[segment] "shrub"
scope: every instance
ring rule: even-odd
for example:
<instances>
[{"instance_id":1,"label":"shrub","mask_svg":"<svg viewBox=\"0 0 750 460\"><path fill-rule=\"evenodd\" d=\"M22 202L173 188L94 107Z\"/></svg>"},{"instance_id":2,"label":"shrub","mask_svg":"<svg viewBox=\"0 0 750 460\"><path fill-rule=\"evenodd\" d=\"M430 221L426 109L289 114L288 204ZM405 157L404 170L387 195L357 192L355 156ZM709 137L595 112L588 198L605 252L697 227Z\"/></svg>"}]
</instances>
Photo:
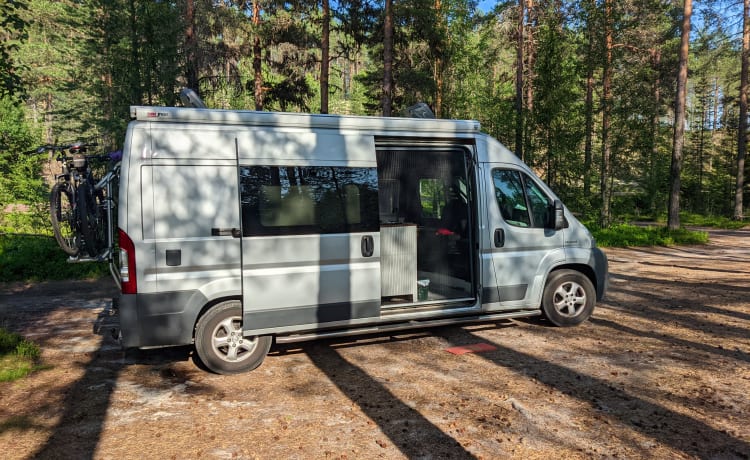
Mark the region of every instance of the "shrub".
<instances>
[{"instance_id":1,"label":"shrub","mask_svg":"<svg viewBox=\"0 0 750 460\"><path fill-rule=\"evenodd\" d=\"M39 347L34 343L25 339L18 334L9 332L0 327L0 382L11 381L24 377L35 370L39 368L38 362L41 354Z\"/></svg>"},{"instance_id":2,"label":"shrub","mask_svg":"<svg viewBox=\"0 0 750 460\"><path fill-rule=\"evenodd\" d=\"M0 282L17 281L26 281L97 278L106 275L108 269L106 263L88 263L72 264L67 262L67 257L58 246L54 238L41 235L30 235L0 234Z\"/></svg>"}]
</instances>

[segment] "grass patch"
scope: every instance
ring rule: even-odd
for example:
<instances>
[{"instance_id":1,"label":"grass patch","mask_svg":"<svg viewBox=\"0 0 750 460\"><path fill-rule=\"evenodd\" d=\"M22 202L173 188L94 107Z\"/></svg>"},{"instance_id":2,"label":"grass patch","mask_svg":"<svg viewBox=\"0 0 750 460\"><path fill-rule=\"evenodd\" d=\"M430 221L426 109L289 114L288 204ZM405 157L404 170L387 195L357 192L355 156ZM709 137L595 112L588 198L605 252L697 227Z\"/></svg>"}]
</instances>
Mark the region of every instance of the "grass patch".
<instances>
[{"instance_id":1,"label":"grass patch","mask_svg":"<svg viewBox=\"0 0 750 460\"><path fill-rule=\"evenodd\" d=\"M734 220L724 216L707 216L698 214L686 213L680 213L680 219L681 225L708 227L724 229L739 229L744 227L750 225L750 220L746 219L742 220Z\"/></svg>"},{"instance_id":2,"label":"grass patch","mask_svg":"<svg viewBox=\"0 0 750 460\"><path fill-rule=\"evenodd\" d=\"M4 382L16 380L24 377L33 371L39 368L40 349L36 344L23 338L18 334L9 332L0 327L0 382Z\"/></svg>"},{"instance_id":3,"label":"grass patch","mask_svg":"<svg viewBox=\"0 0 750 460\"><path fill-rule=\"evenodd\" d=\"M57 280L66 279L91 279L105 276L108 272L107 263L88 263L72 264L67 262L67 256L59 247L53 237L38 235L0 234L0 282L21 281Z\"/></svg>"},{"instance_id":4,"label":"grass patch","mask_svg":"<svg viewBox=\"0 0 750 460\"><path fill-rule=\"evenodd\" d=\"M708 233L701 231L693 231L685 229L681 229L674 231L670 231L666 227L642 226L636 226L628 224L617 224L605 229L592 229L598 245L604 247L656 246L666 246L690 244L705 244L708 240Z\"/></svg>"}]
</instances>

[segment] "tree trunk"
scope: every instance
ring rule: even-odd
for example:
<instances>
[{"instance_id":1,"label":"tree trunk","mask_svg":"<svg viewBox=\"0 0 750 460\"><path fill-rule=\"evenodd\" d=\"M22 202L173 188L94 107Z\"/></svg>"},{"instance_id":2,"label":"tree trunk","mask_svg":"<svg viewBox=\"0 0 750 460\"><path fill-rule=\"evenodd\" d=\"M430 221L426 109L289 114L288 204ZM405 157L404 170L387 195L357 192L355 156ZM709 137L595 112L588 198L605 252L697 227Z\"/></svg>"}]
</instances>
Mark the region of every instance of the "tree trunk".
<instances>
[{"instance_id":1,"label":"tree trunk","mask_svg":"<svg viewBox=\"0 0 750 460\"><path fill-rule=\"evenodd\" d=\"M745 159L747 144L747 114L748 102L747 98L748 80L748 62L750 50L750 0L744 0L743 31L742 54L740 85L740 106L738 136L737 171L735 194L735 205L733 218L740 221L744 216L743 203Z\"/></svg>"},{"instance_id":2,"label":"tree trunk","mask_svg":"<svg viewBox=\"0 0 750 460\"><path fill-rule=\"evenodd\" d=\"M383 59L384 70L383 79L383 94L382 98L383 116L388 117L392 116L393 80L393 0L385 0L384 36Z\"/></svg>"},{"instance_id":3,"label":"tree trunk","mask_svg":"<svg viewBox=\"0 0 750 460\"><path fill-rule=\"evenodd\" d=\"M195 22L195 15L194 0L186 0L185 22L186 22L185 40L186 56L186 74L187 86L195 91L200 96L200 91L198 79L198 66L196 60L196 41L194 24Z\"/></svg>"},{"instance_id":4,"label":"tree trunk","mask_svg":"<svg viewBox=\"0 0 750 460\"><path fill-rule=\"evenodd\" d=\"M524 41L525 1L525 0L518 0L519 15L517 31L516 82L515 108L516 112L515 147L515 153L518 158L523 158L523 130L524 126L523 113L523 86L524 64L524 55L523 51Z\"/></svg>"},{"instance_id":5,"label":"tree trunk","mask_svg":"<svg viewBox=\"0 0 750 460\"><path fill-rule=\"evenodd\" d=\"M588 50L586 76L586 87L585 104L584 108L585 112L585 132L584 155L583 188L584 199L588 200L591 195L591 172L593 153L593 115L594 109L593 104L594 82L594 72L595 68L594 59L592 55L594 51L595 41L594 35L595 27L593 23L593 14L590 14L587 21L588 45ZM595 8L595 4L591 4L591 9Z\"/></svg>"},{"instance_id":6,"label":"tree trunk","mask_svg":"<svg viewBox=\"0 0 750 460\"><path fill-rule=\"evenodd\" d=\"M136 4L136 0L130 0L129 5L130 18L131 60L130 64L133 70L130 73L130 80L131 104L142 104L141 71L139 47L139 35L137 19Z\"/></svg>"},{"instance_id":7,"label":"tree trunk","mask_svg":"<svg viewBox=\"0 0 750 460\"><path fill-rule=\"evenodd\" d=\"M605 35L605 58L603 72L602 99L602 144L601 177L600 185L601 201L600 223L604 228L610 225L610 201L611 146L611 142L609 138L611 109L611 88L612 66L613 33L612 28L612 0L605 0L605 15L604 19Z\"/></svg>"},{"instance_id":8,"label":"tree trunk","mask_svg":"<svg viewBox=\"0 0 750 460\"><path fill-rule=\"evenodd\" d=\"M538 20L533 0L526 0L526 22L524 28L524 34L525 58L526 62L524 67L525 73L524 81L526 94L524 111L527 115L524 128L524 134L523 161L533 161L531 156L534 151L533 143L536 139L533 132L537 128L536 121L533 117L534 112L535 94L535 65L536 51L534 38Z\"/></svg>"},{"instance_id":9,"label":"tree trunk","mask_svg":"<svg viewBox=\"0 0 750 460\"><path fill-rule=\"evenodd\" d=\"M262 66L262 52L259 25L260 25L260 16L261 8L259 0L254 0L252 4L252 22L254 26L253 53L254 87L255 110L262 111L264 108Z\"/></svg>"},{"instance_id":10,"label":"tree trunk","mask_svg":"<svg viewBox=\"0 0 750 460\"><path fill-rule=\"evenodd\" d=\"M690 25L692 10L692 0L685 0L682 26L679 65L677 84L677 95L675 103L675 122L672 158L670 172L670 192L668 210L668 229L677 230L680 226L680 219L679 215L680 204L681 173L683 158L686 98L687 90L688 64Z\"/></svg>"},{"instance_id":11,"label":"tree trunk","mask_svg":"<svg viewBox=\"0 0 750 460\"><path fill-rule=\"evenodd\" d=\"M526 9L528 20L528 27L525 28L526 37L525 44L527 48L526 57L526 107L527 113L532 113L534 109L534 81L535 77L534 73L536 52L535 51L534 32L536 25L536 17L533 0L526 0Z\"/></svg>"},{"instance_id":12,"label":"tree trunk","mask_svg":"<svg viewBox=\"0 0 750 460\"><path fill-rule=\"evenodd\" d=\"M434 4L436 17L436 28L439 35L440 45L437 47L434 64L433 76L436 88L434 104L434 113L437 118L442 118L443 87L444 83L443 78L443 68L444 64L443 55L445 52L445 48L443 44L444 39L447 35L445 28L441 10L441 0L435 0Z\"/></svg>"},{"instance_id":13,"label":"tree trunk","mask_svg":"<svg viewBox=\"0 0 750 460\"><path fill-rule=\"evenodd\" d=\"M652 115L651 128L651 147L649 175L650 175L649 209L653 216L657 218L657 207L656 198L658 186L656 184L660 178L657 169L659 150L659 137L660 115L661 97L660 88L661 82L660 78L661 52L658 48L652 51L652 62L655 75L653 86L653 91L654 107Z\"/></svg>"},{"instance_id":14,"label":"tree trunk","mask_svg":"<svg viewBox=\"0 0 750 460\"><path fill-rule=\"evenodd\" d=\"M321 48L320 92L321 101L320 114L327 114L329 111L329 68L330 60L329 56L330 52L330 5L329 0L322 0L322 25Z\"/></svg>"}]
</instances>

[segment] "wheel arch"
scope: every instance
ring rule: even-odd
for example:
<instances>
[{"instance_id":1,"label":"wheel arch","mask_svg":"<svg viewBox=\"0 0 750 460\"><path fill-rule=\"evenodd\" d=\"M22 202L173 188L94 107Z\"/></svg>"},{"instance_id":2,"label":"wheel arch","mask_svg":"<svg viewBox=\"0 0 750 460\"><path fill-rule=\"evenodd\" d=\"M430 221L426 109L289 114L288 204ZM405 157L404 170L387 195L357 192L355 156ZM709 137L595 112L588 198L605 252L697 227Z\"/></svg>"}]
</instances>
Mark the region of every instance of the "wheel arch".
<instances>
[{"instance_id":1,"label":"wheel arch","mask_svg":"<svg viewBox=\"0 0 750 460\"><path fill-rule=\"evenodd\" d=\"M195 335L197 326L202 317L204 317L207 312L215 306L225 302L232 301L238 301L241 305L242 301L241 295L227 295L215 298L210 300L203 305L199 310L193 321L192 333L191 331L193 342L195 339Z\"/></svg>"},{"instance_id":2,"label":"wheel arch","mask_svg":"<svg viewBox=\"0 0 750 460\"><path fill-rule=\"evenodd\" d=\"M594 270L591 266L584 264L561 264L563 265L556 266L551 269L547 276L547 280L555 272L563 270L569 270L576 271L586 276L591 282L595 288L597 292L596 291L597 300L601 300L602 293L600 293L597 282L597 278L596 274Z\"/></svg>"}]
</instances>

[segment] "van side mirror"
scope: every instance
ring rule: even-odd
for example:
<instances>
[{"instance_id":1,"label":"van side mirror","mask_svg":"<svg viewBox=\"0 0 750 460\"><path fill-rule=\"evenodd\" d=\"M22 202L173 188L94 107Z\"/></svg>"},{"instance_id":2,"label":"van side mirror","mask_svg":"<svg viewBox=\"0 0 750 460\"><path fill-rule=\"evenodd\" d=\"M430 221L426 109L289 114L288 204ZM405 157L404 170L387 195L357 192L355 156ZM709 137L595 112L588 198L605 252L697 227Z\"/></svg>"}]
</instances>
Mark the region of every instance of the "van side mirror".
<instances>
[{"instance_id":1,"label":"van side mirror","mask_svg":"<svg viewBox=\"0 0 750 460\"><path fill-rule=\"evenodd\" d=\"M555 200L550 206L550 217L552 218L549 227L555 230L560 230L567 227L567 222L564 215L564 208L562 202L559 200Z\"/></svg>"}]
</instances>

